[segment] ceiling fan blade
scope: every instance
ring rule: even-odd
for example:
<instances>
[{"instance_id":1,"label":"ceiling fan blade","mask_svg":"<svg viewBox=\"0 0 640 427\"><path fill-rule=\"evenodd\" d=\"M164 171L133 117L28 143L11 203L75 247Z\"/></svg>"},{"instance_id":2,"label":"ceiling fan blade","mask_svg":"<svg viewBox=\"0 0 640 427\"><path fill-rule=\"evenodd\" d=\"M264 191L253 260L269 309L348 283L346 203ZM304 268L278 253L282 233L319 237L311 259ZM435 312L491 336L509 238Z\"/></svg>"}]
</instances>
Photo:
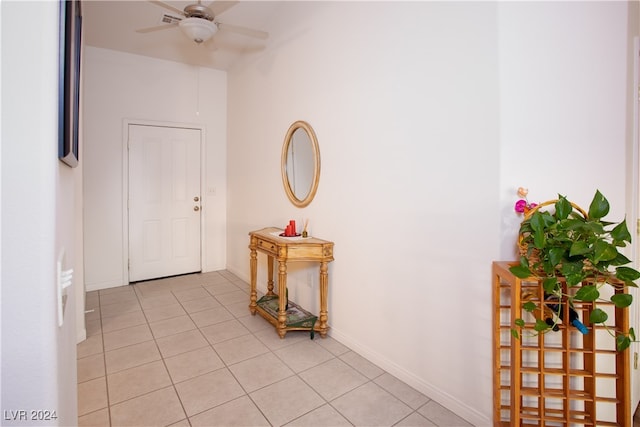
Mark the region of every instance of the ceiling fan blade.
<instances>
[{"instance_id":1,"label":"ceiling fan blade","mask_svg":"<svg viewBox=\"0 0 640 427\"><path fill-rule=\"evenodd\" d=\"M215 17L223 13L240 2L238 0L228 1L222 0L218 0L220 1L215 1L207 6L213 13Z\"/></svg>"},{"instance_id":2,"label":"ceiling fan blade","mask_svg":"<svg viewBox=\"0 0 640 427\"><path fill-rule=\"evenodd\" d=\"M267 39L269 35L267 32L230 24L218 23L218 26L220 30L228 31L233 32L251 37L262 39Z\"/></svg>"},{"instance_id":3,"label":"ceiling fan blade","mask_svg":"<svg viewBox=\"0 0 640 427\"><path fill-rule=\"evenodd\" d=\"M149 2L164 8L180 15L181 16L185 16L185 15L184 11L176 8L162 1L158 0L148 0Z\"/></svg>"},{"instance_id":4,"label":"ceiling fan blade","mask_svg":"<svg viewBox=\"0 0 640 427\"><path fill-rule=\"evenodd\" d=\"M175 23L174 24L170 24L162 25L151 27L139 29L136 30L137 33L146 33L158 31L176 27L179 24Z\"/></svg>"}]
</instances>

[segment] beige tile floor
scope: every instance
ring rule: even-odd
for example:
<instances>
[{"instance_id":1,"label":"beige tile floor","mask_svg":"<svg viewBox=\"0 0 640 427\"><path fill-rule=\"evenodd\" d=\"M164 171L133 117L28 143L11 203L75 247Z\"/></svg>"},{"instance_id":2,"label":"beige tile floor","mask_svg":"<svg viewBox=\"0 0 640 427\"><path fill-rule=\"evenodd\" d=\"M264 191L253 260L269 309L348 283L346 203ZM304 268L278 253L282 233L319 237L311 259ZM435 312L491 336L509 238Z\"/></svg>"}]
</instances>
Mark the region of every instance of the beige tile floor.
<instances>
[{"instance_id":1,"label":"beige tile floor","mask_svg":"<svg viewBox=\"0 0 640 427\"><path fill-rule=\"evenodd\" d=\"M78 345L78 409L80 426L444 426L470 426L467 422L330 337L311 340L306 332L290 332L281 340L272 326L259 316L251 316L248 309L249 286L229 272L221 271L151 281L87 293L87 340Z\"/></svg>"}]
</instances>

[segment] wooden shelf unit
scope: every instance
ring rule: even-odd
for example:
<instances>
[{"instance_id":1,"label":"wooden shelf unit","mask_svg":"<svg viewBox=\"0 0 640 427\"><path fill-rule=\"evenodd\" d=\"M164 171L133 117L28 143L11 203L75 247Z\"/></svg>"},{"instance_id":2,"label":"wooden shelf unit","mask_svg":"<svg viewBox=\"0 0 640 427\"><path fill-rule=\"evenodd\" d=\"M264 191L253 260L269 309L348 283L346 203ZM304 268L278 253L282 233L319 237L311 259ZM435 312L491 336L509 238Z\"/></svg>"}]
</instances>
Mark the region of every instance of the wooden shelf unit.
<instances>
[{"instance_id":1,"label":"wooden shelf unit","mask_svg":"<svg viewBox=\"0 0 640 427\"><path fill-rule=\"evenodd\" d=\"M556 426L631 426L630 389L630 368L629 349L618 353L615 347L615 338L609 333L629 330L628 312L617 308L611 303L597 302L597 307L608 313L607 327L590 324L588 320L594 304L575 301L574 308L589 331L584 335L572 325L558 324L558 330L540 334L534 330L535 316L522 308L525 301L530 301L540 307L541 300L538 295L544 295L542 281L535 278L519 279L508 270L513 262L494 262L492 266L493 284L493 352L494 426L519 426L523 425ZM514 321L519 318L525 321L519 340L513 337L511 331L515 326ZM581 286L568 288L564 285L563 293L574 292ZM567 305L563 303L564 318L569 319Z\"/></svg>"}]
</instances>

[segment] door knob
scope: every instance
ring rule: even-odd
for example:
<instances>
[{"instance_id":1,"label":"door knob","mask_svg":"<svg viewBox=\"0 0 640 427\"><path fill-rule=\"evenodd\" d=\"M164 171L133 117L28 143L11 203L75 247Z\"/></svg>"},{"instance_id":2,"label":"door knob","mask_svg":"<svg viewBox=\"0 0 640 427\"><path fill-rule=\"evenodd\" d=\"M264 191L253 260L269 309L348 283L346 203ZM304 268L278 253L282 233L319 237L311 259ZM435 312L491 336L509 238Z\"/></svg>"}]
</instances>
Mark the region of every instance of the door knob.
<instances>
[{"instance_id":1,"label":"door knob","mask_svg":"<svg viewBox=\"0 0 640 427\"><path fill-rule=\"evenodd\" d=\"M200 201L199 200L199 197L197 196L195 196L193 200L196 202Z\"/></svg>"},{"instance_id":2,"label":"door knob","mask_svg":"<svg viewBox=\"0 0 640 427\"><path fill-rule=\"evenodd\" d=\"M194 206L194 211L199 211L200 207L198 206Z\"/></svg>"}]
</instances>

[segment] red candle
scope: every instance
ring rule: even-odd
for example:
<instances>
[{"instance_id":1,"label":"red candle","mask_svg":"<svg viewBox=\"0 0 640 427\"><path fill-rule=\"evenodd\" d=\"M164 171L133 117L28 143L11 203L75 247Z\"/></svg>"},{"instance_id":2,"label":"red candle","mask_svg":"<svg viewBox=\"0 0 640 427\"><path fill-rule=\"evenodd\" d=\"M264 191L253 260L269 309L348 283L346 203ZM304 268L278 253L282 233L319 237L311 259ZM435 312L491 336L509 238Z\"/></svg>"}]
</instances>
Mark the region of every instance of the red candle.
<instances>
[{"instance_id":1,"label":"red candle","mask_svg":"<svg viewBox=\"0 0 640 427\"><path fill-rule=\"evenodd\" d=\"M285 229L284 235L286 236L290 236L291 234L291 226L289 225L287 225Z\"/></svg>"},{"instance_id":2,"label":"red candle","mask_svg":"<svg viewBox=\"0 0 640 427\"><path fill-rule=\"evenodd\" d=\"M291 234L292 236L296 234L296 227L295 220L290 220L290 222L289 222Z\"/></svg>"}]
</instances>

